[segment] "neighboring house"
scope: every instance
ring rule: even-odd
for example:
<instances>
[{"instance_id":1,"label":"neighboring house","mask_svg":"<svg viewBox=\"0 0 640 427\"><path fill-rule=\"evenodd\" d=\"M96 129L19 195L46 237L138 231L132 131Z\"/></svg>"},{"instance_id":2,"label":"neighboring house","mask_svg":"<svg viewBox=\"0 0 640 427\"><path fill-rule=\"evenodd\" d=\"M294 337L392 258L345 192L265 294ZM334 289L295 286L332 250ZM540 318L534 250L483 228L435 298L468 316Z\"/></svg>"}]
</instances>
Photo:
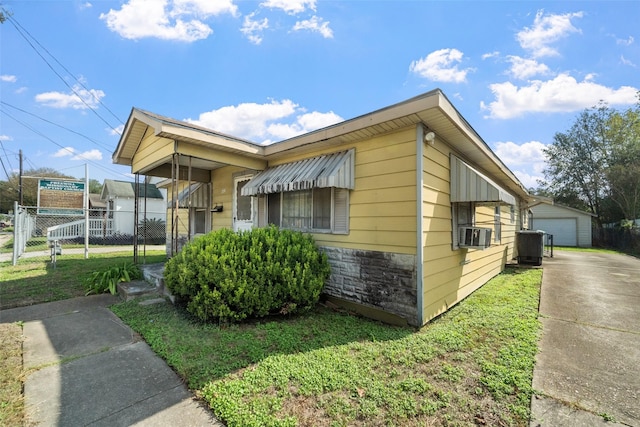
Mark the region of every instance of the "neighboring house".
<instances>
[{"instance_id":1,"label":"neighboring house","mask_svg":"<svg viewBox=\"0 0 640 427\"><path fill-rule=\"evenodd\" d=\"M588 247L592 247L592 221L597 215L577 209L556 204L551 201L540 201L529 207L532 213L531 228L537 230L542 230L549 234L553 234L553 242L554 246Z\"/></svg>"},{"instance_id":2,"label":"neighboring house","mask_svg":"<svg viewBox=\"0 0 640 427\"><path fill-rule=\"evenodd\" d=\"M135 219L135 205L136 201L135 192L135 183L108 179L105 179L100 197L103 202L106 206L105 213L106 217L113 220L112 229L119 234L134 235ZM148 184L140 183L138 189L138 223L142 223L145 218L166 221L166 202L162 192L157 188L155 184Z\"/></svg>"},{"instance_id":3,"label":"neighboring house","mask_svg":"<svg viewBox=\"0 0 640 427\"><path fill-rule=\"evenodd\" d=\"M237 231L271 224L312 233L318 246L327 254L333 271L323 291L330 300L352 307L372 317L419 326L442 313L498 274L516 255L516 231L526 227L528 204L533 200L524 187L438 89L403 102L328 127L267 146L257 144L138 109L133 108L113 157L114 163L131 166L132 173L168 178L168 199L173 201L169 220L170 256L180 250L180 243L203 231L231 228Z\"/></svg>"},{"instance_id":4,"label":"neighboring house","mask_svg":"<svg viewBox=\"0 0 640 427\"><path fill-rule=\"evenodd\" d=\"M177 197L178 201L178 205L175 204L176 195L169 191L169 199L167 209L167 217L169 220L167 223L167 237L166 241L167 253L172 253L172 244L179 248L191 238L204 234L211 231L211 207L210 200L211 188L210 183L193 183L189 186L186 181L181 181L175 187L178 191ZM165 191L170 190L173 188L171 179L166 179L159 182L157 186ZM173 228L175 232L174 240L172 240L172 224L177 224Z\"/></svg>"},{"instance_id":5,"label":"neighboring house","mask_svg":"<svg viewBox=\"0 0 640 427\"><path fill-rule=\"evenodd\" d=\"M91 193L89 196L89 207L90 211L89 212L90 217L95 218L106 218L106 209L107 205L105 201L101 199L101 194L95 194Z\"/></svg>"}]
</instances>

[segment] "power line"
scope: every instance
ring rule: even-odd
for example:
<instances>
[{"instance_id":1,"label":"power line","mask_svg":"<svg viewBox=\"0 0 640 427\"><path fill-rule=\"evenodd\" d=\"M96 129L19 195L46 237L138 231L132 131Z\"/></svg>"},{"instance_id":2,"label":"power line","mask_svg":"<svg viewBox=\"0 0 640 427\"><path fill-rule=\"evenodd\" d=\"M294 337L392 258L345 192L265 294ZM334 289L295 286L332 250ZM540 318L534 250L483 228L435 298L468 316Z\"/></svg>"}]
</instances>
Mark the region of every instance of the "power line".
<instances>
[{"instance_id":1,"label":"power line","mask_svg":"<svg viewBox=\"0 0 640 427\"><path fill-rule=\"evenodd\" d=\"M14 117L6 111L0 108L0 112L4 114L8 117L12 119L26 128L64 150L73 155L77 154L72 150L64 146L36 129ZM82 159L85 161L104 171L114 174L116 174L129 177L127 175L117 171L109 169L90 159Z\"/></svg>"},{"instance_id":2,"label":"power line","mask_svg":"<svg viewBox=\"0 0 640 427\"><path fill-rule=\"evenodd\" d=\"M13 169L13 168L10 162L9 157L6 151L4 144L2 144L2 140L0 140L0 146L1 146L6 158L7 158L7 162L9 165L9 167L12 171ZM3 166L4 168L4 165Z\"/></svg>"},{"instance_id":3,"label":"power line","mask_svg":"<svg viewBox=\"0 0 640 427\"><path fill-rule=\"evenodd\" d=\"M7 182L9 179L9 175L7 171L3 160L2 159L1 155L0 157L0 162L4 171L6 176L7 176ZM6 154L5 155L6 157ZM7 159L8 161L8 158Z\"/></svg>"},{"instance_id":4,"label":"power line","mask_svg":"<svg viewBox=\"0 0 640 427\"><path fill-rule=\"evenodd\" d=\"M45 122L53 125L75 134L83 138L84 138L98 146L106 150L112 150L112 148L95 140L90 137L54 122L20 108L10 104L4 101L0 101L0 104L7 106L16 110L34 117Z\"/></svg>"},{"instance_id":5,"label":"power line","mask_svg":"<svg viewBox=\"0 0 640 427\"><path fill-rule=\"evenodd\" d=\"M102 121L110 128L116 132L119 132L91 106L85 100L55 69L51 64L34 45L25 34L25 33L32 39L50 56L61 66L63 70L70 74L80 86L84 88L88 93L92 94L93 98L109 112L121 125L124 122L120 119L94 95L92 93L88 88L67 69L45 48L23 27L19 23L14 17L8 14L4 8L2 10L7 18L8 21L13 25L16 30L31 47L36 53L47 65L51 70L78 98L84 105L88 108Z\"/></svg>"}]
</instances>

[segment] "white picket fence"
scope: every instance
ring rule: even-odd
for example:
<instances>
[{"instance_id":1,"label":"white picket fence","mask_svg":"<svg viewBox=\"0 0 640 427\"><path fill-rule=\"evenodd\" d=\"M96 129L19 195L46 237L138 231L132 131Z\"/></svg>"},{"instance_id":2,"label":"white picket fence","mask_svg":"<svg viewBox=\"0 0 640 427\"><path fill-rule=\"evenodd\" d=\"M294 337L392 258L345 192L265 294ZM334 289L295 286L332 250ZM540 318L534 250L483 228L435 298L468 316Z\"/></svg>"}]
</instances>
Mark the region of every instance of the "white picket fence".
<instances>
[{"instance_id":1,"label":"white picket fence","mask_svg":"<svg viewBox=\"0 0 640 427\"><path fill-rule=\"evenodd\" d=\"M67 223L49 227L47 229L47 240L66 240L85 236L85 218ZM89 218L89 237L107 237L115 234L114 225L114 221L111 219L95 219Z\"/></svg>"}]
</instances>

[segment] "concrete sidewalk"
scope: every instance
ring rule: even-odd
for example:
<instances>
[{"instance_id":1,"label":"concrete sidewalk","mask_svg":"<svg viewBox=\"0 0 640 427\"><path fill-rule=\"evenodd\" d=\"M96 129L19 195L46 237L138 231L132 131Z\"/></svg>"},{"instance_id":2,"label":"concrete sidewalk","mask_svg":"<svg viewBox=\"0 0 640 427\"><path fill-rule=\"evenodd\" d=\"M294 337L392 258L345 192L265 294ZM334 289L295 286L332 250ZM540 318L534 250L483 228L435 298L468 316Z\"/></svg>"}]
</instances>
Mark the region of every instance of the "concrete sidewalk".
<instances>
[{"instance_id":1,"label":"concrete sidewalk","mask_svg":"<svg viewBox=\"0 0 640 427\"><path fill-rule=\"evenodd\" d=\"M0 322L5 323L24 321L23 331L25 338L23 352L24 367L27 372L24 391L28 421L35 425L52 426L212 426L221 426L208 411L196 401L178 376L128 327L106 308L119 300L112 295L98 295L1 311Z\"/></svg>"},{"instance_id":2,"label":"concrete sidewalk","mask_svg":"<svg viewBox=\"0 0 640 427\"><path fill-rule=\"evenodd\" d=\"M532 426L609 426L617 424L640 427L640 260L626 255L580 252L557 251L552 259L545 259L540 304L540 312L543 329L534 371L533 386L538 394L532 398ZM615 422L605 421L612 418Z\"/></svg>"}]
</instances>

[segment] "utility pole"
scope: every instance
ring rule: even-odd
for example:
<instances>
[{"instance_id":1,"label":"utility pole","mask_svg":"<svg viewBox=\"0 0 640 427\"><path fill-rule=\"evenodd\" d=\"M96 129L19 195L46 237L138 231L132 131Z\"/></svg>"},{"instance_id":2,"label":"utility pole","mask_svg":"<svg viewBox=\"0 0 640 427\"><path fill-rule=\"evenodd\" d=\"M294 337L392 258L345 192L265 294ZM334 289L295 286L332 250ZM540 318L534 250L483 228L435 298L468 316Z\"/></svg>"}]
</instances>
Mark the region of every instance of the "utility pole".
<instances>
[{"instance_id":1,"label":"utility pole","mask_svg":"<svg viewBox=\"0 0 640 427\"><path fill-rule=\"evenodd\" d=\"M23 206L23 186L22 182L23 170L23 156L21 148L19 151L19 202L20 206Z\"/></svg>"}]
</instances>

